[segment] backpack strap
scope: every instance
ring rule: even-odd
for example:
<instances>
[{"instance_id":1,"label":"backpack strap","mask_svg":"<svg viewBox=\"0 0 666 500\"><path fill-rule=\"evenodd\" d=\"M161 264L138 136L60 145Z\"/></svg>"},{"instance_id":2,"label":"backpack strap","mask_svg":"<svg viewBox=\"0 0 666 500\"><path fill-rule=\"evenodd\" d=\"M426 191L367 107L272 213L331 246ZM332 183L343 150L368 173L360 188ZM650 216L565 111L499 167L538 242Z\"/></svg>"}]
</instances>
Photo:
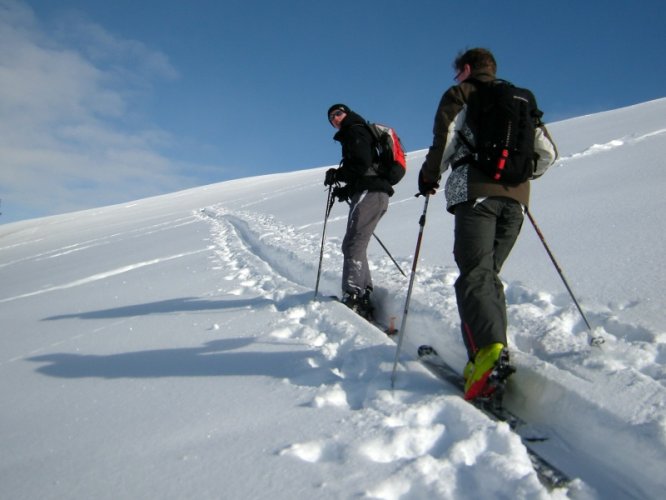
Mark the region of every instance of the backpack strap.
<instances>
[{"instance_id":1,"label":"backpack strap","mask_svg":"<svg viewBox=\"0 0 666 500\"><path fill-rule=\"evenodd\" d=\"M464 135L460 129L457 133L460 140L470 152L470 153L459 159L451 165L452 171L465 164L473 163L477 158L477 150ZM482 88L487 88L492 85L501 84L506 84L511 86L515 86L510 82L503 79L496 78L490 81L482 81L476 78L470 77L464 81L474 85L477 89Z\"/></svg>"},{"instance_id":2,"label":"backpack strap","mask_svg":"<svg viewBox=\"0 0 666 500\"><path fill-rule=\"evenodd\" d=\"M368 121L366 121L366 126L370 133L373 139L373 147L377 145L380 141L380 137L379 132L378 132L376 127L372 126L374 125Z\"/></svg>"},{"instance_id":3,"label":"backpack strap","mask_svg":"<svg viewBox=\"0 0 666 500\"><path fill-rule=\"evenodd\" d=\"M365 124L371 135L372 139L372 150L373 154L372 169L367 172L365 176L379 176L380 170L379 172L380 162L378 148L380 142L380 138L379 133L372 123L367 120Z\"/></svg>"},{"instance_id":4,"label":"backpack strap","mask_svg":"<svg viewBox=\"0 0 666 500\"><path fill-rule=\"evenodd\" d=\"M460 158L451 165L451 169L454 170L459 167L471 163L475 160L476 156L476 149L464 135L461 130L457 130L457 134L459 139L466 147L470 152L470 153ZM475 78L470 77L465 80L465 82L468 82L474 85L477 89L482 86L487 86L490 82L483 82Z\"/></svg>"}]
</instances>

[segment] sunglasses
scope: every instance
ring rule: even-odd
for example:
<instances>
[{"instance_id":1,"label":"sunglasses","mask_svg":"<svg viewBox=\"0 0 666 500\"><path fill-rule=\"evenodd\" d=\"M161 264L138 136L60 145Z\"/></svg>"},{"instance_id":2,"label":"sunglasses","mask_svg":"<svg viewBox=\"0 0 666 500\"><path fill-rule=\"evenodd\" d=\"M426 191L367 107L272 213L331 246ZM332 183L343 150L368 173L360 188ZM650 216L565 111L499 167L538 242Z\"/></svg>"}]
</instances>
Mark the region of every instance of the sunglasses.
<instances>
[{"instance_id":1,"label":"sunglasses","mask_svg":"<svg viewBox=\"0 0 666 500\"><path fill-rule=\"evenodd\" d=\"M329 115L329 121L334 121L332 120L346 113L342 110L336 110Z\"/></svg>"}]
</instances>

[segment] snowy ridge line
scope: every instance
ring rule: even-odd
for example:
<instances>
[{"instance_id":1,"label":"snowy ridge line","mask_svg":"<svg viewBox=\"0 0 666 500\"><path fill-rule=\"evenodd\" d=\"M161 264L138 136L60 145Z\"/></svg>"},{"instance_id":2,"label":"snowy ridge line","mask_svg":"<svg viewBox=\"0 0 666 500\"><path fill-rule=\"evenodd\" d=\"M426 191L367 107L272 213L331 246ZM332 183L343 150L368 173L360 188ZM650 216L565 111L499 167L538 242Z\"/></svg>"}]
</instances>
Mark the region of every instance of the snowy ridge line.
<instances>
[{"instance_id":1,"label":"snowy ridge line","mask_svg":"<svg viewBox=\"0 0 666 500\"><path fill-rule=\"evenodd\" d=\"M507 297L511 318L509 336L518 370L513 382L512 394L507 396L507 406L520 416L561 438L544 445L546 457L558 464L565 457L572 465L563 468L575 476L579 470L587 477L603 477L607 483L623 482L648 496L658 486L660 474L657 470L666 460L660 443L651 443L642 437L641 425L660 425L654 418L666 403L662 386L654 380L635 371L620 375L608 369L602 381L584 366L594 366L604 361L587 345L585 332L576 326L580 323L572 306L558 307L548 294L535 294L517 283L507 285ZM274 272L294 283L310 288L309 271L314 275L319 242L313 237L307 238L269 217L250 213L228 212L218 208L207 215L227 220L249 251L253 253ZM433 344L451 364L464 362L465 355L458 331L455 298L451 288L456 271L450 268L423 268L419 272L410 310L406 348L415 351L415 347L423 343ZM395 283L395 271L373 259L372 264L377 283L389 283L388 288L378 287L375 294L380 318L401 311L404 291L401 283ZM632 449L651 465L642 468L643 477L627 477L624 472L638 456L629 450L624 457L596 456L589 453L604 443L619 439L626 449ZM627 429L623 399L613 403L614 395L631 389L636 395L645 394L645 422ZM326 244L326 256L340 262L339 251ZM620 339L610 343L609 349L632 349ZM563 407L560 401L563 392L567 394L566 401L575 403ZM592 430L580 428L580 420L591 424ZM327 274L338 278L338 269ZM329 278L327 286L334 286Z\"/></svg>"}]
</instances>

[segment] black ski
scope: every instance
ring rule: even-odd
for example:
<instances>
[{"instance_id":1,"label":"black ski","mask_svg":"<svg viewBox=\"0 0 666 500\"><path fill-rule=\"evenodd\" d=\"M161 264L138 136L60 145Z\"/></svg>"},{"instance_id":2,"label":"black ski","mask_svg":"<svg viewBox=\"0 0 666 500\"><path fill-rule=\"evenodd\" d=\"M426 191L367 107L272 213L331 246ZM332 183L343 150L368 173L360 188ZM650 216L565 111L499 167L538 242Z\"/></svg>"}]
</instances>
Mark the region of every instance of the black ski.
<instances>
[{"instance_id":1,"label":"black ski","mask_svg":"<svg viewBox=\"0 0 666 500\"><path fill-rule=\"evenodd\" d=\"M527 451L533 466L540 480L547 488L552 489L567 486L572 480L569 476L539 454L535 447L536 443L547 441L548 437L540 436L530 436L528 423L501 405L501 399L474 401L475 406L489 417L497 421L506 422L520 437ZM439 379L450 384L462 393L464 392L464 381L461 375L449 365L443 359L432 346L423 345L418 348L418 357L424 366Z\"/></svg>"},{"instance_id":2,"label":"black ski","mask_svg":"<svg viewBox=\"0 0 666 500\"><path fill-rule=\"evenodd\" d=\"M439 378L455 386L461 393L464 392L464 380L459 373L446 363L432 346L427 345L423 345L418 348L417 354L420 361L432 372ZM472 403L496 420L507 422L514 431L529 426L524 420L512 413L502 406L502 395L504 388L500 387L492 399L480 399ZM544 441L548 438L528 437L529 441Z\"/></svg>"},{"instance_id":3,"label":"black ski","mask_svg":"<svg viewBox=\"0 0 666 500\"><path fill-rule=\"evenodd\" d=\"M354 309L350 309L354 312L360 317L365 320L373 326L393 338L397 336L398 330L393 322L395 318L391 318L388 325L379 322L373 318L371 318L364 316ZM344 305L342 301L338 296L334 295L330 295L329 298L334 300Z\"/></svg>"}]
</instances>

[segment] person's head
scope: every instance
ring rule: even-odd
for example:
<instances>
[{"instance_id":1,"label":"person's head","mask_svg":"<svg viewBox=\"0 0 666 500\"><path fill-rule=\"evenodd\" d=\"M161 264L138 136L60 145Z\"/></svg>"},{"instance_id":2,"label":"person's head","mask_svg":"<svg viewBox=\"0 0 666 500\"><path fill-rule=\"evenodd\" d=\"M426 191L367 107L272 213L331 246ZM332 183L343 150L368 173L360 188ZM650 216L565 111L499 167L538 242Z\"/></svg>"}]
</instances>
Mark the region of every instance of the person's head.
<instances>
[{"instance_id":1,"label":"person's head","mask_svg":"<svg viewBox=\"0 0 666 500\"><path fill-rule=\"evenodd\" d=\"M341 123L351 111L347 105L341 104L333 104L328 110L327 115L329 122L333 126L339 130Z\"/></svg>"},{"instance_id":2,"label":"person's head","mask_svg":"<svg viewBox=\"0 0 666 500\"><path fill-rule=\"evenodd\" d=\"M473 48L459 53L453 63L453 68L456 74L455 79L459 83L468 78L471 74L483 71L495 76L497 68L496 60L490 50L482 48Z\"/></svg>"}]
</instances>

